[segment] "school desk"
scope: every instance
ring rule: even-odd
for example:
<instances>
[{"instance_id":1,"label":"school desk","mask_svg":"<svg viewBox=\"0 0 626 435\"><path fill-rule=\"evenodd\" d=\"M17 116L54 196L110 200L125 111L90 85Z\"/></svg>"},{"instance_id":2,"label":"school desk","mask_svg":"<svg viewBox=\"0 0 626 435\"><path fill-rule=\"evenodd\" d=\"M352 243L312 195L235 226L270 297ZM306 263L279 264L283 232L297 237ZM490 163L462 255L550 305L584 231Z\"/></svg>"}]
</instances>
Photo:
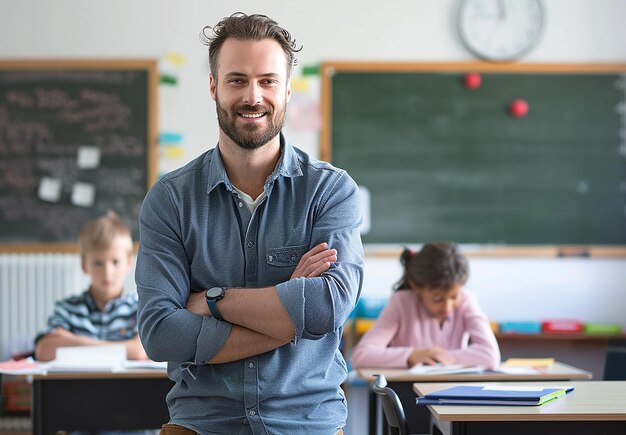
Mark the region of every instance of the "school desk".
<instances>
[{"instance_id":1,"label":"school desk","mask_svg":"<svg viewBox=\"0 0 626 435\"><path fill-rule=\"evenodd\" d=\"M592 378L592 373L560 362L556 362L548 368L537 369L536 373L511 374L486 371L481 373L455 374L416 374L404 369L362 369L358 370L359 377L370 382L374 379L375 374L384 374L390 386L397 392L405 408L410 405L414 397L411 385L416 382L445 382L516 381L558 381L587 380ZM369 435L380 435L383 421L382 412L377 396L369 390L368 419ZM429 415L426 409L422 409L407 417L413 430L425 431L429 423Z\"/></svg>"},{"instance_id":2,"label":"school desk","mask_svg":"<svg viewBox=\"0 0 626 435\"><path fill-rule=\"evenodd\" d=\"M566 382L574 387L574 392L539 406L468 406L448 405L426 406L433 417L434 432L446 435L502 434L511 435L597 434L608 435L626 434L626 381L588 381L586 382ZM413 385L415 394L419 396L456 385L455 383L417 383ZM560 385L562 384L543 382L521 383L515 385ZM419 406L415 405L405 412L412 412ZM506 385L511 383L499 382L493 385Z\"/></svg>"},{"instance_id":3,"label":"school desk","mask_svg":"<svg viewBox=\"0 0 626 435\"><path fill-rule=\"evenodd\" d=\"M79 430L91 432L109 430L159 429L169 418L165 397L174 384L168 377L165 370L147 369L133 369L121 372L111 373L78 372L70 373L52 373L45 375L34 375L33 380L33 393L32 426L34 435L53 434L59 431L68 431Z\"/></svg>"}]
</instances>

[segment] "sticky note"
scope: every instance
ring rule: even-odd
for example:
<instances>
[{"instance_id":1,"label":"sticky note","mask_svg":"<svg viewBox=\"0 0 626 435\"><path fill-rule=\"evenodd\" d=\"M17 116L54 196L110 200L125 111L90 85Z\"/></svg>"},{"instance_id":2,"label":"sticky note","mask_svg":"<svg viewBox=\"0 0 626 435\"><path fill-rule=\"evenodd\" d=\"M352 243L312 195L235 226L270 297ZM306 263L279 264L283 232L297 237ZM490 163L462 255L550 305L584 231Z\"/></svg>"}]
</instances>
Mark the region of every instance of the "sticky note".
<instances>
[{"instance_id":1,"label":"sticky note","mask_svg":"<svg viewBox=\"0 0 626 435\"><path fill-rule=\"evenodd\" d=\"M101 153L99 148L95 146L81 146L78 148L77 159L77 167L80 169L97 169L100 165L100 157Z\"/></svg>"},{"instance_id":2,"label":"sticky note","mask_svg":"<svg viewBox=\"0 0 626 435\"><path fill-rule=\"evenodd\" d=\"M309 88L309 80L305 78L301 77L293 77L290 82L292 91L295 92L307 92Z\"/></svg>"},{"instance_id":3,"label":"sticky note","mask_svg":"<svg viewBox=\"0 0 626 435\"><path fill-rule=\"evenodd\" d=\"M306 66L303 66L302 73L304 75L319 75L320 73L320 66L318 65L310 65Z\"/></svg>"},{"instance_id":4,"label":"sticky note","mask_svg":"<svg viewBox=\"0 0 626 435\"><path fill-rule=\"evenodd\" d=\"M179 159L184 157L184 148L177 146L165 146L161 148L162 150L162 156L169 159Z\"/></svg>"},{"instance_id":5,"label":"sticky note","mask_svg":"<svg viewBox=\"0 0 626 435\"><path fill-rule=\"evenodd\" d=\"M96 190L94 185L89 183L82 182L78 182L73 185L71 196L71 203L77 206L84 207L91 207L94 203Z\"/></svg>"},{"instance_id":6,"label":"sticky note","mask_svg":"<svg viewBox=\"0 0 626 435\"><path fill-rule=\"evenodd\" d=\"M165 60L166 60L170 63L177 66L181 66L184 65L186 60L184 55L181 54L176 52L169 52L164 56Z\"/></svg>"},{"instance_id":7,"label":"sticky note","mask_svg":"<svg viewBox=\"0 0 626 435\"><path fill-rule=\"evenodd\" d=\"M177 83L177 78L175 77L170 75L162 74L160 77L160 83L168 85L176 85Z\"/></svg>"},{"instance_id":8,"label":"sticky note","mask_svg":"<svg viewBox=\"0 0 626 435\"><path fill-rule=\"evenodd\" d=\"M39 198L45 201L52 202L57 202L60 200L62 191L62 182L60 179L49 177L43 177L40 181L37 194Z\"/></svg>"},{"instance_id":9,"label":"sticky note","mask_svg":"<svg viewBox=\"0 0 626 435\"><path fill-rule=\"evenodd\" d=\"M167 132L167 131L159 134L159 143L163 145L176 144L182 141L183 137L181 133L171 132Z\"/></svg>"}]
</instances>

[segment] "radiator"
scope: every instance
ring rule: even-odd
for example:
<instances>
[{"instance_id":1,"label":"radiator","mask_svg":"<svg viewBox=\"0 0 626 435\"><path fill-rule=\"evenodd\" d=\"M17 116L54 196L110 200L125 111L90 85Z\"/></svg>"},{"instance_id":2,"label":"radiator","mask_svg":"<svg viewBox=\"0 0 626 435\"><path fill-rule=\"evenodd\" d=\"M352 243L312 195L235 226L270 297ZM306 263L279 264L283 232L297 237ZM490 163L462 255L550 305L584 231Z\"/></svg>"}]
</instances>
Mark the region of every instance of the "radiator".
<instances>
[{"instance_id":1,"label":"radiator","mask_svg":"<svg viewBox=\"0 0 626 435\"><path fill-rule=\"evenodd\" d=\"M78 254L43 253L23 254L11 253L13 254L0 254L0 360L6 360L14 354L32 351L34 347L34 336L45 324L54 307L55 301L85 290L90 280L83 274Z\"/></svg>"}]
</instances>

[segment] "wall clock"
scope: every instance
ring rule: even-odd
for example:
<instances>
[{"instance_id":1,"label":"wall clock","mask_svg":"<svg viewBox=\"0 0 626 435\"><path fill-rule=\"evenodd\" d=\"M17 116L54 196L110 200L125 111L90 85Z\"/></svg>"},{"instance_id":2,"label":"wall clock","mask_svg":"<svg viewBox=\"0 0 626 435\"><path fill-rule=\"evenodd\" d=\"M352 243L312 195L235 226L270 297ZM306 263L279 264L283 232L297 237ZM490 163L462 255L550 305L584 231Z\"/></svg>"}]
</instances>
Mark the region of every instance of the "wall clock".
<instances>
[{"instance_id":1,"label":"wall clock","mask_svg":"<svg viewBox=\"0 0 626 435\"><path fill-rule=\"evenodd\" d=\"M541 0L461 0L458 12L458 28L461 39L466 47L475 55L484 60L502 62L518 60L536 44L541 34L545 19Z\"/></svg>"}]
</instances>

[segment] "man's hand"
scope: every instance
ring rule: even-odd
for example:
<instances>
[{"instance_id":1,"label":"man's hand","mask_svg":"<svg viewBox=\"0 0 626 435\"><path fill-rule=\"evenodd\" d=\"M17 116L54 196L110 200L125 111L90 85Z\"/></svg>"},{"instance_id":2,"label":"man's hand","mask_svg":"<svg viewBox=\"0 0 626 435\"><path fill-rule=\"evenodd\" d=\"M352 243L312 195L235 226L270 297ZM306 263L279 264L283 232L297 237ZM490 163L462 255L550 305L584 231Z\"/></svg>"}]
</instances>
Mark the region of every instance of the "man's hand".
<instances>
[{"instance_id":1,"label":"man's hand","mask_svg":"<svg viewBox=\"0 0 626 435\"><path fill-rule=\"evenodd\" d=\"M334 249L328 249L328 244L323 242L313 248L302 256L291 277L291 279L304 277L316 277L330 268L330 264L337 261L337 251Z\"/></svg>"},{"instance_id":2,"label":"man's hand","mask_svg":"<svg viewBox=\"0 0 626 435\"><path fill-rule=\"evenodd\" d=\"M418 364L432 365L440 363L444 365L454 363L454 358L449 355L446 350L439 347L433 347L429 348L415 348L408 359L408 364L410 368Z\"/></svg>"}]
</instances>

